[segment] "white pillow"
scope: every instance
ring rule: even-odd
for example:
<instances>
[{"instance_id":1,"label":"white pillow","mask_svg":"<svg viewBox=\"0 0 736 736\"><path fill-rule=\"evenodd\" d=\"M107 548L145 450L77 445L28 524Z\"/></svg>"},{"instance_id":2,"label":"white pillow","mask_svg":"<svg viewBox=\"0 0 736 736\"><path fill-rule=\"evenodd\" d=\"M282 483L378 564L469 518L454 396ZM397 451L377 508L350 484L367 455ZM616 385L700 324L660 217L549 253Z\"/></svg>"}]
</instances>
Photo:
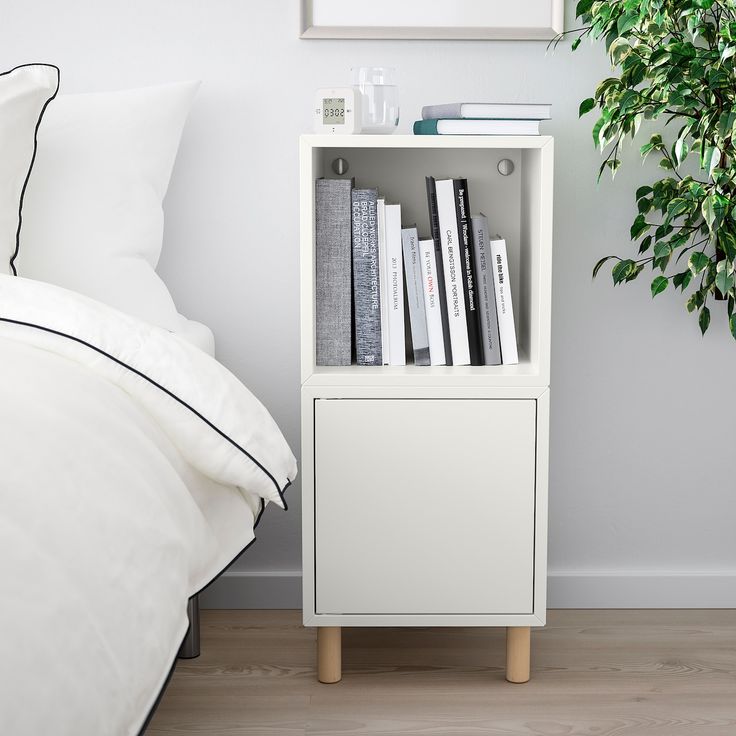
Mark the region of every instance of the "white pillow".
<instances>
[{"instance_id":1,"label":"white pillow","mask_svg":"<svg viewBox=\"0 0 736 736\"><path fill-rule=\"evenodd\" d=\"M167 189L185 121L199 83L189 82L115 92L59 96L49 109L38 137L38 155L32 178L27 189L24 211L24 228L17 263L18 275L63 286L174 332L186 332L189 322L178 313L169 291L155 271L161 252L164 221L162 203ZM211 334L203 342L211 344Z\"/></svg>"},{"instance_id":2,"label":"white pillow","mask_svg":"<svg viewBox=\"0 0 736 736\"><path fill-rule=\"evenodd\" d=\"M20 66L0 74L0 273L7 274L15 273L12 262L18 247L24 194L33 164L36 150L36 134L47 105L57 94L59 83L59 69L53 65L31 64Z\"/></svg>"}]
</instances>

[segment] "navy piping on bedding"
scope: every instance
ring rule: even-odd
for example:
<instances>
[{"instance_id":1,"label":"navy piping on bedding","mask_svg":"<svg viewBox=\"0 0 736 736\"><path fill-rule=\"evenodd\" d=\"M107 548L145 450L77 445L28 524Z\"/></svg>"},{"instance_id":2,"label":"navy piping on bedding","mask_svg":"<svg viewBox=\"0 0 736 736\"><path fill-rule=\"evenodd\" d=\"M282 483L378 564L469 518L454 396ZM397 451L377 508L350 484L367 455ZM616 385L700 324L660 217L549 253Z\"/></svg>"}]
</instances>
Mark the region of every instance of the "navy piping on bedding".
<instances>
[{"instance_id":1,"label":"navy piping on bedding","mask_svg":"<svg viewBox=\"0 0 736 736\"><path fill-rule=\"evenodd\" d=\"M282 490L275 478L258 460L194 408L169 390L148 376L98 347L78 337L44 326L0 316L0 321L21 326L29 327L69 339L87 347L104 356L155 386L183 406L188 409L224 439L250 459L273 483L281 500L284 510L288 509L284 494L291 481L287 482Z\"/></svg>"},{"instance_id":2,"label":"navy piping on bedding","mask_svg":"<svg viewBox=\"0 0 736 736\"><path fill-rule=\"evenodd\" d=\"M137 736L143 736L161 702L175 670L178 659L178 653L187 636L188 629L177 649L177 654L174 658L166 678L154 702L149 711ZM211 585L241 555L251 547L257 540L256 536L244 547L207 583L195 593L191 597L198 595ZM265 501L261 498L261 503L259 512L254 522L253 529L254 531L260 522L265 510ZM284 487L283 492L285 492L291 484L289 480Z\"/></svg>"},{"instance_id":3,"label":"navy piping on bedding","mask_svg":"<svg viewBox=\"0 0 736 736\"><path fill-rule=\"evenodd\" d=\"M38 144L38 131L46 110L51 101L56 98L60 85L60 68L53 64L43 63L33 63L20 65L0 74L0 76L8 75L17 70L22 68L36 66L43 66L54 68L57 73L56 91L49 97L42 108L34 130L34 136L33 151L30 164L21 191L19 200L18 217L18 223L16 231L15 244L15 250L9 262L12 275L17 276L17 271L14 264L19 252L20 242L20 235L22 224L22 209L26 191L36 157Z\"/></svg>"}]
</instances>

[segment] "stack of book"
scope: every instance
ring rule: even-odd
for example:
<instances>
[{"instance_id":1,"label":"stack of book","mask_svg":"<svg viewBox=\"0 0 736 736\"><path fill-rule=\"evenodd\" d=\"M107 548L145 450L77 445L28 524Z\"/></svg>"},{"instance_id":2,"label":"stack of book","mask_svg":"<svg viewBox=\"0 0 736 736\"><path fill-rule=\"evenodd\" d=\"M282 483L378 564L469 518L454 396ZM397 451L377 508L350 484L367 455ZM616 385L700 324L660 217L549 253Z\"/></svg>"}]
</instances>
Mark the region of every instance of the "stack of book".
<instances>
[{"instance_id":1,"label":"stack of book","mask_svg":"<svg viewBox=\"0 0 736 736\"><path fill-rule=\"evenodd\" d=\"M408 342L415 366L460 365L493 365L518 363L518 355L506 243L499 235L492 236L485 214L471 215L468 182L464 179L426 177L426 188L431 236L421 237L415 224L403 228L401 205L387 202L376 188L355 188L354 179L318 179L316 183L316 364L320 366L371 365L406 366Z\"/></svg>"},{"instance_id":2,"label":"stack of book","mask_svg":"<svg viewBox=\"0 0 736 736\"><path fill-rule=\"evenodd\" d=\"M426 106L422 108L422 120L414 122L413 133L418 135L539 135L539 122L551 118L551 105L547 104L479 103L456 103L450 104Z\"/></svg>"}]
</instances>

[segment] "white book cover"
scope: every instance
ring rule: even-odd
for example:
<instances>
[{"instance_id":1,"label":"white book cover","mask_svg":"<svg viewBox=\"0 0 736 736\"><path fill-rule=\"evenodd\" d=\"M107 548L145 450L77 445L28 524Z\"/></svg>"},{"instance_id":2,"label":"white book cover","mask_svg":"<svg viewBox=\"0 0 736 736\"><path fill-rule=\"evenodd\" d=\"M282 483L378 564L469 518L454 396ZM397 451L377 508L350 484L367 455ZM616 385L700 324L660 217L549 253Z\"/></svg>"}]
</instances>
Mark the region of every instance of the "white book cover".
<instances>
[{"instance_id":1,"label":"white book cover","mask_svg":"<svg viewBox=\"0 0 736 736\"><path fill-rule=\"evenodd\" d=\"M454 103L448 104L426 106L422 108L422 119L462 118L503 119L523 119L542 120L551 118L551 104L523 103Z\"/></svg>"},{"instance_id":2,"label":"white book cover","mask_svg":"<svg viewBox=\"0 0 736 736\"><path fill-rule=\"evenodd\" d=\"M481 326L481 341L485 365L501 365L501 354L494 281L489 235L488 219L482 214L472 216L473 241L475 252L476 278L476 287Z\"/></svg>"},{"instance_id":3,"label":"white book cover","mask_svg":"<svg viewBox=\"0 0 736 736\"><path fill-rule=\"evenodd\" d=\"M389 331L388 306L388 285L386 241L386 221L385 216L386 206L384 198L378 198L377 205L378 243L380 307L381 319L381 333L382 361L384 365L389 365Z\"/></svg>"},{"instance_id":4,"label":"white book cover","mask_svg":"<svg viewBox=\"0 0 736 736\"><path fill-rule=\"evenodd\" d=\"M502 360L502 364L518 364L518 352L509 273L507 249L505 240L496 235L495 239L491 240L491 253L493 268L497 311Z\"/></svg>"},{"instance_id":5,"label":"white book cover","mask_svg":"<svg viewBox=\"0 0 736 736\"><path fill-rule=\"evenodd\" d=\"M385 211L387 267L388 319L389 341L388 353L389 357L389 365L402 366L406 365L406 357L403 265L401 227L401 204L386 205Z\"/></svg>"},{"instance_id":6,"label":"white book cover","mask_svg":"<svg viewBox=\"0 0 736 736\"><path fill-rule=\"evenodd\" d=\"M436 180L437 204L445 282L445 290L453 365L470 365L470 356L463 283L461 260L464 256L459 240L455 201L454 185L452 179Z\"/></svg>"},{"instance_id":7,"label":"white book cover","mask_svg":"<svg viewBox=\"0 0 736 736\"><path fill-rule=\"evenodd\" d=\"M446 365L446 360L443 335L440 299L444 297L437 281L437 273L434 240L430 239L421 239L419 243L420 259L424 291L424 297L431 365Z\"/></svg>"},{"instance_id":8,"label":"white book cover","mask_svg":"<svg viewBox=\"0 0 736 736\"><path fill-rule=\"evenodd\" d=\"M436 121L434 133L441 135L519 135L530 136L539 135L539 121L533 120L515 120L495 119L491 120L481 119L441 119Z\"/></svg>"}]
</instances>

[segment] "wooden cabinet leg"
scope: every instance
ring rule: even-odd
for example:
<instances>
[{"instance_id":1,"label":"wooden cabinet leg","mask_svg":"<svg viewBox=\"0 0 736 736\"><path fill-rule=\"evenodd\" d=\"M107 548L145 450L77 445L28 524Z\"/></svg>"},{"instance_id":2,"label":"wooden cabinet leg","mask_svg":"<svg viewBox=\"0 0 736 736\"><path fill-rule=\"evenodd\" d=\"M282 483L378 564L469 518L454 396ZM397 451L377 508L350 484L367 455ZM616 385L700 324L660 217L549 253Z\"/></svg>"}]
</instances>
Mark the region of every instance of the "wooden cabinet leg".
<instances>
[{"instance_id":1,"label":"wooden cabinet leg","mask_svg":"<svg viewBox=\"0 0 736 736\"><path fill-rule=\"evenodd\" d=\"M318 678L319 682L329 684L339 682L342 677L341 654L341 627L318 627L317 638Z\"/></svg>"},{"instance_id":2,"label":"wooden cabinet leg","mask_svg":"<svg viewBox=\"0 0 736 736\"><path fill-rule=\"evenodd\" d=\"M512 683L526 683L530 678L530 627L508 627L506 634L507 649L506 672L506 680Z\"/></svg>"}]
</instances>

